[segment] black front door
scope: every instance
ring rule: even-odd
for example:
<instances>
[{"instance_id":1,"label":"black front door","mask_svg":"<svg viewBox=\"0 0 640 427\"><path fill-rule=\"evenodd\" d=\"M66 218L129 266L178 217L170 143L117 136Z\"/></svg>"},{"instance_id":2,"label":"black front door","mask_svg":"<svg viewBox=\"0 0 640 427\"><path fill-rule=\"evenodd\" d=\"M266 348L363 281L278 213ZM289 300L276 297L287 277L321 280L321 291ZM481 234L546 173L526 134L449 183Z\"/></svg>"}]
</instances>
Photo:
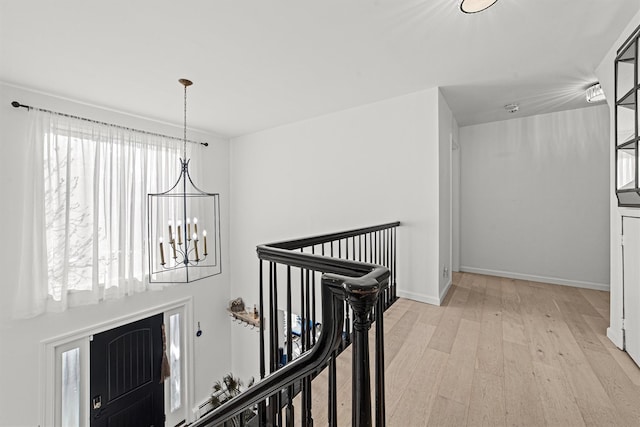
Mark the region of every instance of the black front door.
<instances>
[{"instance_id":1,"label":"black front door","mask_svg":"<svg viewBox=\"0 0 640 427\"><path fill-rule=\"evenodd\" d=\"M164 386L160 381L162 354L162 331L163 315L159 314L127 325L94 335L90 348L90 401L91 427L157 427L164 426Z\"/></svg>"}]
</instances>

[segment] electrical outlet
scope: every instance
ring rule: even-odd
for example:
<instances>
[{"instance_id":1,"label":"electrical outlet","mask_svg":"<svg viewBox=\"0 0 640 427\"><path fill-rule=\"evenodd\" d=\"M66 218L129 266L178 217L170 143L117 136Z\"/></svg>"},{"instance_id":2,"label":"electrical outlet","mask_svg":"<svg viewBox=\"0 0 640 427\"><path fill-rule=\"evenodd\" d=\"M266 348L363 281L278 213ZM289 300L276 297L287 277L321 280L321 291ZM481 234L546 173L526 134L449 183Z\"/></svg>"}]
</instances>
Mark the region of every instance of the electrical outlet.
<instances>
[{"instance_id":1,"label":"electrical outlet","mask_svg":"<svg viewBox=\"0 0 640 427\"><path fill-rule=\"evenodd\" d=\"M448 278L449 276L449 272L448 267L445 266L443 269L443 276L444 278Z\"/></svg>"}]
</instances>

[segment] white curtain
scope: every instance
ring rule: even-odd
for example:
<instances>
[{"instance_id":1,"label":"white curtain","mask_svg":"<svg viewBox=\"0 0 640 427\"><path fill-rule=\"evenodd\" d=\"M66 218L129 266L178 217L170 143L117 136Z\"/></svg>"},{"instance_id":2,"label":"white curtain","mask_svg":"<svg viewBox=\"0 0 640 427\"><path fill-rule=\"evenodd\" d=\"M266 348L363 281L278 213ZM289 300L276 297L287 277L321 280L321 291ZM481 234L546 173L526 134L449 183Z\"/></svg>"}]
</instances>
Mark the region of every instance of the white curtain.
<instances>
[{"instance_id":1,"label":"white curtain","mask_svg":"<svg viewBox=\"0 0 640 427\"><path fill-rule=\"evenodd\" d=\"M105 299L118 298L148 289L147 271L147 194L164 191L172 187L179 176L183 142L42 112L31 110L28 138L28 162L24 169L23 242L18 293L15 308L15 317L30 317L49 311L61 311L75 305L95 303ZM195 144L189 144L187 156L201 157L196 153L191 153Z\"/></svg>"}]
</instances>

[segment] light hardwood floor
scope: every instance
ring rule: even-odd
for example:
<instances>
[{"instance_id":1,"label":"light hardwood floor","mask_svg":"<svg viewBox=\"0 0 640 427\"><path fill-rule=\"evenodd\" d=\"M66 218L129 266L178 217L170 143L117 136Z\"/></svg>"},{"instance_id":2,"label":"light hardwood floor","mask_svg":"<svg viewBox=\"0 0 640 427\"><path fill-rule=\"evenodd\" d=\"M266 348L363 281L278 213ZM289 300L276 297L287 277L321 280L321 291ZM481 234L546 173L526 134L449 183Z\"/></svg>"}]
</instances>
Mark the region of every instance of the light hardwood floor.
<instances>
[{"instance_id":1,"label":"light hardwood floor","mask_svg":"<svg viewBox=\"0 0 640 427\"><path fill-rule=\"evenodd\" d=\"M615 347L606 337L609 314L609 295L605 292L464 273L454 275L452 287L443 306L439 307L403 299L398 300L385 314L386 409L388 426L640 426L640 370L626 354ZM349 426L351 421L351 353L349 349L338 358L338 417L340 426ZM315 425L327 425L326 406L326 370L313 384L313 414Z\"/></svg>"}]
</instances>

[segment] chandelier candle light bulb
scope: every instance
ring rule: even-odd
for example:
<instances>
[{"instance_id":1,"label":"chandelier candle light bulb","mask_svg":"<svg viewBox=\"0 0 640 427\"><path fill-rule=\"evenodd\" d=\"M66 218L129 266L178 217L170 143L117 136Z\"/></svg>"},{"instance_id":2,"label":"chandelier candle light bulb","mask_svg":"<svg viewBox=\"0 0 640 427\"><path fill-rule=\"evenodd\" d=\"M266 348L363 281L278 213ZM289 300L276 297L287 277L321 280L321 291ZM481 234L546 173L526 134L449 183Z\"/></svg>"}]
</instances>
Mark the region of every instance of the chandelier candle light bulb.
<instances>
[{"instance_id":1,"label":"chandelier candle light bulb","mask_svg":"<svg viewBox=\"0 0 640 427\"><path fill-rule=\"evenodd\" d=\"M163 248L163 239L161 236L159 239L159 245L161 261L161 265L165 266L165 260Z\"/></svg>"},{"instance_id":2,"label":"chandelier candle light bulb","mask_svg":"<svg viewBox=\"0 0 640 427\"><path fill-rule=\"evenodd\" d=\"M194 244L195 253L196 257L196 261L198 261L200 260L198 248L198 239L197 234L193 233L192 237Z\"/></svg>"},{"instance_id":3,"label":"chandelier candle light bulb","mask_svg":"<svg viewBox=\"0 0 640 427\"><path fill-rule=\"evenodd\" d=\"M203 237L204 251L204 256L207 256L207 231L205 230L204 229L202 233Z\"/></svg>"}]
</instances>

